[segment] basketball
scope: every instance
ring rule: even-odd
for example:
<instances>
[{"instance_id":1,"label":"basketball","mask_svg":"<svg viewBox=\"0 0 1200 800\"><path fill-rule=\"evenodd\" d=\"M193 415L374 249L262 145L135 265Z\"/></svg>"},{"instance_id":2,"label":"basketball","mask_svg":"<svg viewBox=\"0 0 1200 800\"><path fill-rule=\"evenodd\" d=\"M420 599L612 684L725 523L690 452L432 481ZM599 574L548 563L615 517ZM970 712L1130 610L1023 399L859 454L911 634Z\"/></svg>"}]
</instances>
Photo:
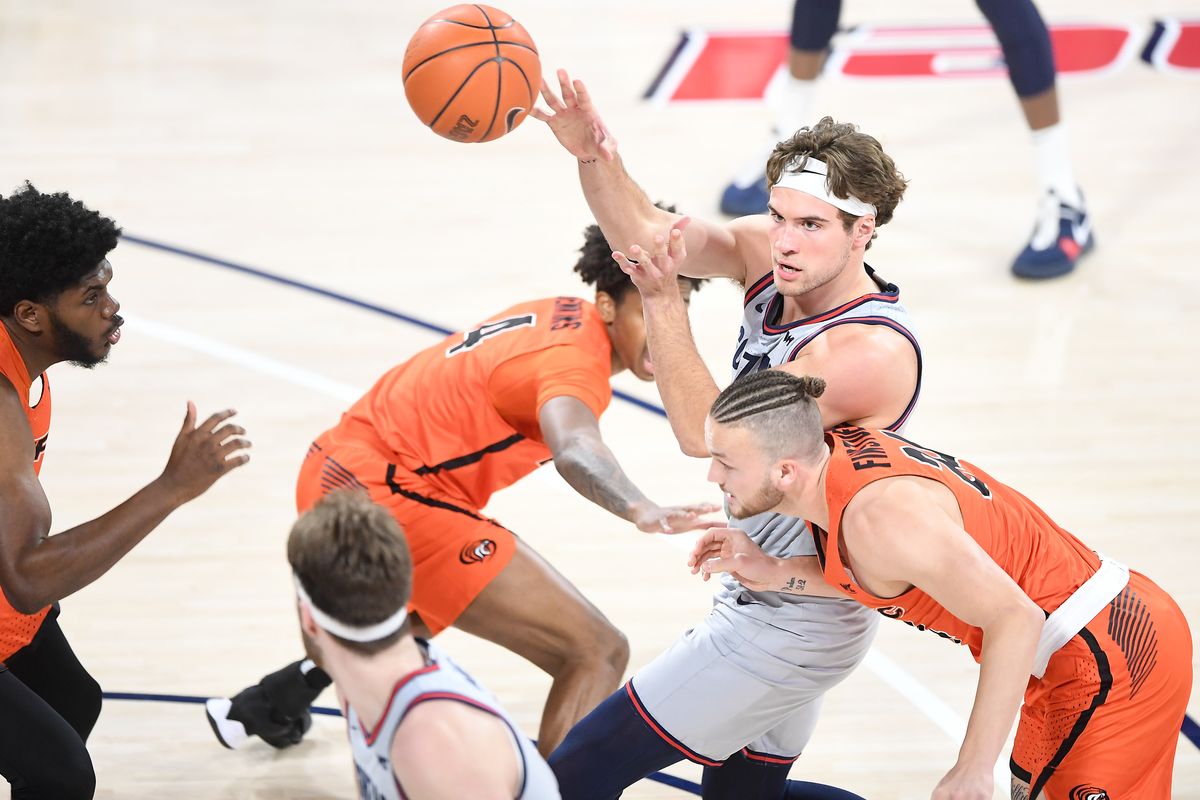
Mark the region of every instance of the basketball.
<instances>
[{"instance_id":1,"label":"basketball","mask_svg":"<svg viewBox=\"0 0 1200 800\"><path fill-rule=\"evenodd\" d=\"M493 141L515 129L526 117L536 98L541 82L540 62L537 49L527 31L507 13L486 5L464 4L447 8L425 21L410 39L403 62L403 80L407 101L422 123L441 136L464 143Z\"/></svg>"}]
</instances>

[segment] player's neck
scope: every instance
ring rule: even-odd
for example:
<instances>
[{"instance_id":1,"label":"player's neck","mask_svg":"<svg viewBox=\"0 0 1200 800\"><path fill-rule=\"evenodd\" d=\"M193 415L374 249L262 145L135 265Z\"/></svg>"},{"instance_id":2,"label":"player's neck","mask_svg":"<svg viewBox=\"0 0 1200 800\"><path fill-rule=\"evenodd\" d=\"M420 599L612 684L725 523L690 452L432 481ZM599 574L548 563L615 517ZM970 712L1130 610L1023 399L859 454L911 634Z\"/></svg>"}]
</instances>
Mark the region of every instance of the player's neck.
<instances>
[{"instance_id":1,"label":"player's neck","mask_svg":"<svg viewBox=\"0 0 1200 800\"><path fill-rule=\"evenodd\" d=\"M10 339L21 357L31 380L47 370L46 369L57 361L38 344L37 340L30 336L27 331L13 320L6 317L0 317L0 321L4 326Z\"/></svg>"},{"instance_id":2,"label":"player's neck","mask_svg":"<svg viewBox=\"0 0 1200 800\"><path fill-rule=\"evenodd\" d=\"M782 310L777 324L788 324L804 319L822 314L865 295L878 291L879 287L867 272L860 254L858 258L851 258L839 275L825 284L810 290L801 295L783 297Z\"/></svg>"},{"instance_id":3,"label":"player's neck","mask_svg":"<svg viewBox=\"0 0 1200 800\"><path fill-rule=\"evenodd\" d=\"M427 665L425 652L410 634L387 649L370 656L353 653L343 648L324 654L323 665L337 684L341 693L366 727L372 727L381 719L392 697L397 681Z\"/></svg>"}]
</instances>

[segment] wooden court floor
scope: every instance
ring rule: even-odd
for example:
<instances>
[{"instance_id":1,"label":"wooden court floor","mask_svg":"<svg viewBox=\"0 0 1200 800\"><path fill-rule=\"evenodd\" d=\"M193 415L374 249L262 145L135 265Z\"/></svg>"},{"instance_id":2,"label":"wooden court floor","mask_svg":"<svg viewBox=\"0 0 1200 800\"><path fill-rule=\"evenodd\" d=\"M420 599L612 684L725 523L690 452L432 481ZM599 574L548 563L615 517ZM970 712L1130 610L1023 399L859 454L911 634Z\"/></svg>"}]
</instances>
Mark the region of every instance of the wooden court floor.
<instances>
[{"instance_id":1,"label":"wooden court floor","mask_svg":"<svg viewBox=\"0 0 1200 800\"><path fill-rule=\"evenodd\" d=\"M90 372L54 367L55 424L43 476L59 530L102 513L159 472L188 398L205 410L234 406L254 440L253 462L175 515L107 576L63 603L62 623L81 658L108 692L181 698L229 693L300 654L284 552L295 472L308 443L383 370L436 340L430 327L462 327L521 299L586 291L570 272L588 217L571 160L535 120L500 142L470 147L438 139L405 106L399 71L407 36L441 4L301 1L0 0L0 193L28 178L44 190L65 190L117 219L131 237L113 253L114 290L130 323L109 364ZM1136 58L1156 19L1199 17L1183 0L1158 0L1106 10L1080 0L1040 2L1048 22L1122 24L1132 33L1123 60L1100 74L1065 76L1059 84L1079 177L1094 217L1099 247L1072 276L1046 284L1016 283L1007 268L1031 227L1035 194L1029 138L1004 78L825 80L818 95L821 112L857 122L884 142L912 185L867 260L900 287L922 333L926 384L910 433L919 441L969 457L1033 497L1071 531L1161 583L1200 627L1196 408L1200 405L1200 282L1189 260L1200 247L1193 211L1199 173L1200 85L1194 73L1157 71ZM546 70L562 65L588 81L634 177L652 194L699 216L715 216L719 190L769 124L762 104L740 101L647 104L641 98L686 29L783 30L790 3L519 1L507 7L536 37ZM923 798L953 761L978 674L966 652L898 625L883 626L872 658L829 696L815 739L794 774L845 786L873 800ZM350 798L354 790L341 720L320 716L304 745L282 753L260 745L229 753L215 743L196 704L111 699L90 742L103 798ZM683 567L688 540L647 537L579 499L546 469L497 496L487 509L551 560L630 637L633 670L649 661L706 612L711 592ZM604 434L635 480L661 503L714 499L702 462L681 456L662 417L618 400L604 418ZM526 729L534 732L548 681L517 657L452 631L443 644L498 695ZM710 284L693 301L694 330L706 359L721 381L738 321L738 290ZM910 4L850 0L842 23L910 25L978 24L974 4L941 0ZM1200 748L1180 738L1174 797L1200 799ZM629 798L686 798L684 791L651 782L629 790ZM657 403L655 388L621 375L618 388ZM685 764L672 772L694 781L698 770Z\"/></svg>"}]
</instances>

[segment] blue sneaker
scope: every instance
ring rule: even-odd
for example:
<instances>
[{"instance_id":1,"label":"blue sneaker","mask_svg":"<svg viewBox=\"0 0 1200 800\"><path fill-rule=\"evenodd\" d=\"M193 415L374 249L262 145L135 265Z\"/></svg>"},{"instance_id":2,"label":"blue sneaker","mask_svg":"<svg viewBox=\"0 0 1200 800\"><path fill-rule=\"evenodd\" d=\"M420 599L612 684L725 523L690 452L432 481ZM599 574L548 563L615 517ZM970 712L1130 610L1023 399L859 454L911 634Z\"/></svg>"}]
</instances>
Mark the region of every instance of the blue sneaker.
<instances>
[{"instance_id":1,"label":"blue sneaker","mask_svg":"<svg viewBox=\"0 0 1200 800\"><path fill-rule=\"evenodd\" d=\"M766 213L769 200L769 192L767 188L765 176L749 186L744 188L740 187L734 183L729 184L723 191L720 203L720 211L727 215L736 217Z\"/></svg>"},{"instance_id":2,"label":"blue sneaker","mask_svg":"<svg viewBox=\"0 0 1200 800\"><path fill-rule=\"evenodd\" d=\"M1013 273L1022 278L1043 279L1061 276L1073 270L1077 261L1094 247L1095 241L1086 209L1073 207L1061 202L1052 191L1044 196L1039 213L1039 219L1029 243L1011 265Z\"/></svg>"}]
</instances>

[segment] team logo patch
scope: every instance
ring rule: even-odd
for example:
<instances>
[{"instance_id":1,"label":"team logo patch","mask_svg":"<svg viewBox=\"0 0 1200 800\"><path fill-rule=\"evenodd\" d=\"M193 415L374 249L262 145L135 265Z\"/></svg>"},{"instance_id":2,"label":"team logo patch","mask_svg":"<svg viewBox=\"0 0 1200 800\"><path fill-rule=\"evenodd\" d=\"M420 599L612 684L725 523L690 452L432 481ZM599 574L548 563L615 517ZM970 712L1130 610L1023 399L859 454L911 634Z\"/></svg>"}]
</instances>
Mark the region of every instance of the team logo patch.
<instances>
[{"instance_id":1,"label":"team logo patch","mask_svg":"<svg viewBox=\"0 0 1200 800\"><path fill-rule=\"evenodd\" d=\"M460 561L465 564L480 563L492 556L496 551L497 547L495 541L488 539L482 539L465 546L460 553Z\"/></svg>"},{"instance_id":2,"label":"team logo patch","mask_svg":"<svg viewBox=\"0 0 1200 800\"><path fill-rule=\"evenodd\" d=\"M1071 789L1069 794L1070 800L1109 800L1110 797L1106 790L1092 786L1080 785Z\"/></svg>"}]
</instances>

